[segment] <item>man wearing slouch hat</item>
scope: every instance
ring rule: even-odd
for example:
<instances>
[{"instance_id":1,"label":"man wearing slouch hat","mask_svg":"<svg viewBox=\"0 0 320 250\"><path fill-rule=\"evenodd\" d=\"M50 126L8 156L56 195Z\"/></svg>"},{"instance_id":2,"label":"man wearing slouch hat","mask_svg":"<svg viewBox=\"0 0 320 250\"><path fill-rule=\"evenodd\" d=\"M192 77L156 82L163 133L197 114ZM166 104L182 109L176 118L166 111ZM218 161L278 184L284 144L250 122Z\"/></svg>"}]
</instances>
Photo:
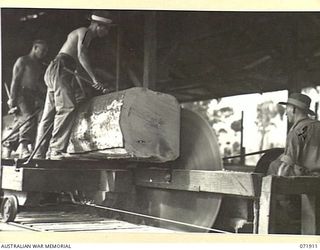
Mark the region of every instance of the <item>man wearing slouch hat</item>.
<instances>
[{"instance_id":1,"label":"man wearing slouch hat","mask_svg":"<svg viewBox=\"0 0 320 250\"><path fill-rule=\"evenodd\" d=\"M310 108L311 99L306 95L299 93L292 93L289 97L287 102L280 102L281 105L286 105L286 113L288 121L292 125L287 136L285 149L283 155L280 156L279 160L281 164L277 167L275 163L270 165L269 174L284 176L318 175L320 175L320 121L315 120L310 118L309 115L314 116L315 114Z\"/></svg>"},{"instance_id":2,"label":"man wearing slouch hat","mask_svg":"<svg viewBox=\"0 0 320 250\"><path fill-rule=\"evenodd\" d=\"M280 176L320 176L320 121L310 118L309 115L314 116L315 114L310 108L311 99L306 95L299 93L292 93L289 97L287 102L280 102L281 105L286 105L286 112L288 123L292 125L287 135L286 143L284 153L271 163L268 170L268 174ZM283 195L277 194L276 198L277 214L277 230L283 231L285 233L296 233L300 232L299 225L292 224L293 221L298 221L301 217L301 211L310 206L309 198L303 195L301 197L293 195ZM317 234L320 233L320 220L317 218L317 230ZM316 202L316 207L320 206L319 198ZM302 198L303 203L300 202Z\"/></svg>"}]
</instances>

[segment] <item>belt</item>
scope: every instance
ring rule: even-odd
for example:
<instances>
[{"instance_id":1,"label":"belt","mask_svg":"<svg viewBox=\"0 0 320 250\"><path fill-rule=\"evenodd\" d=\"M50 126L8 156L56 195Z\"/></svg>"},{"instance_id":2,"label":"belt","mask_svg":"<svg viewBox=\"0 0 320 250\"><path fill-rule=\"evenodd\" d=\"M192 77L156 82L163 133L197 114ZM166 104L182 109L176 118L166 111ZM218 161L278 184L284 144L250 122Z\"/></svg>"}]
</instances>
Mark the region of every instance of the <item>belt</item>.
<instances>
[{"instance_id":1,"label":"belt","mask_svg":"<svg viewBox=\"0 0 320 250\"><path fill-rule=\"evenodd\" d=\"M73 71L74 70L76 69L76 65L77 65L76 61L71 55L64 53L59 53L51 63L56 63L60 61L61 59L63 64L63 65L69 69Z\"/></svg>"},{"instance_id":2,"label":"belt","mask_svg":"<svg viewBox=\"0 0 320 250\"><path fill-rule=\"evenodd\" d=\"M54 62L58 61L56 60L65 59L67 60L71 63L76 63L76 61L71 55L64 53L59 53L55 58L53 61Z\"/></svg>"}]
</instances>

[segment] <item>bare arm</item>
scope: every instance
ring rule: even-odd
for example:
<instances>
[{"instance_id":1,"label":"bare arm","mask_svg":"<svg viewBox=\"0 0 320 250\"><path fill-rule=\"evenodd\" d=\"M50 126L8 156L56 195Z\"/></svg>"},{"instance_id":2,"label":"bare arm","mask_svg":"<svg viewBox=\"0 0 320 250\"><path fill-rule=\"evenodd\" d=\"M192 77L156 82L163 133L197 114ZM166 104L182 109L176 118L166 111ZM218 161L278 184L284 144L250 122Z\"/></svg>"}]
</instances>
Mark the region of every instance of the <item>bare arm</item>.
<instances>
[{"instance_id":1,"label":"bare arm","mask_svg":"<svg viewBox=\"0 0 320 250\"><path fill-rule=\"evenodd\" d=\"M13 73L11 85L10 94L11 95L8 103L10 107L11 108L15 106L17 106L16 105L19 89L21 85L21 79L22 79L25 68L25 64L23 59L21 58L19 58L14 65L13 69Z\"/></svg>"},{"instance_id":2,"label":"bare arm","mask_svg":"<svg viewBox=\"0 0 320 250\"><path fill-rule=\"evenodd\" d=\"M96 79L89 61L88 50L91 40L91 39L89 36L89 32L83 33L85 32L79 32L79 35L77 43L77 47L78 57L79 61L83 67L87 72L93 81L97 80Z\"/></svg>"},{"instance_id":3,"label":"bare arm","mask_svg":"<svg viewBox=\"0 0 320 250\"><path fill-rule=\"evenodd\" d=\"M77 45L78 57L79 61L91 78L94 84L93 85L94 88L99 89L103 89L103 85L100 83L98 81L94 73L90 63L89 61L88 50L90 43L92 39L90 36L89 32L85 33L84 32L80 32Z\"/></svg>"},{"instance_id":4,"label":"bare arm","mask_svg":"<svg viewBox=\"0 0 320 250\"><path fill-rule=\"evenodd\" d=\"M40 72L39 78L37 82L37 88L39 92L42 96L45 96L46 95L46 91L47 91L46 85L44 81L44 76L46 68L45 69L44 65L40 65L42 66L41 69L41 74Z\"/></svg>"}]
</instances>

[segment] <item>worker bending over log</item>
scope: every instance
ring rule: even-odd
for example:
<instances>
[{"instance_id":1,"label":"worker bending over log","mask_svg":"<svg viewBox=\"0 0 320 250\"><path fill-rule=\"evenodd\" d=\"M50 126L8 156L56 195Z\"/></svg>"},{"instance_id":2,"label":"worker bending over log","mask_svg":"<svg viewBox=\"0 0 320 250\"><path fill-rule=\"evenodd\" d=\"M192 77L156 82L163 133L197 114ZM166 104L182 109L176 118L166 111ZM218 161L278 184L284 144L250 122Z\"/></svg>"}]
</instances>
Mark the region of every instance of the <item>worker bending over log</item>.
<instances>
[{"instance_id":1,"label":"worker bending over log","mask_svg":"<svg viewBox=\"0 0 320 250\"><path fill-rule=\"evenodd\" d=\"M20 144L20 151L19 158L26 158L31 154L27 145L33 145L36 135L37 117L33 115L38 107L44 102L41 99L45 92L45 86L42 80L44 69L41 61L46 55L48 50L47 43L42 40L35 40L29 54L18 58L14 65L10 91L8 98L8 105L10 109L9 113L15 113L15 118L13 128L14 133L3 143L3 158L10 158L12 151L16 151Z\"/></svg>"},{"instance_id":2,"label":"worker bending over log","mask_svg":"<svg viewBox=\"0 0 320 250\"><path fill-rule=\"evenodd\" d=\"M34 158L46 158L47 144L51 137L45 136L44 138L45 133L53 122L53 129L47 158L52 159L60 159L64 157L68 143L71 130L73 123L76 104L74 81L74 74L71 73L76 70L77 66L82 66L92 79L92 87L98 90L103 90L104 86L97 78L92 68L88 58L88 49L92 40L96 38L101 38L106 36L112 24L109 11L97 11L90 16L91 23L89 27L81 27L71 32L68 36L66 41L63 45L55 59L49 65L45 74L45 82L47 86L47 92L45 105L43 115L38 130L37 141L37 145L42 142Z\"/></svg>"}]
</instances>

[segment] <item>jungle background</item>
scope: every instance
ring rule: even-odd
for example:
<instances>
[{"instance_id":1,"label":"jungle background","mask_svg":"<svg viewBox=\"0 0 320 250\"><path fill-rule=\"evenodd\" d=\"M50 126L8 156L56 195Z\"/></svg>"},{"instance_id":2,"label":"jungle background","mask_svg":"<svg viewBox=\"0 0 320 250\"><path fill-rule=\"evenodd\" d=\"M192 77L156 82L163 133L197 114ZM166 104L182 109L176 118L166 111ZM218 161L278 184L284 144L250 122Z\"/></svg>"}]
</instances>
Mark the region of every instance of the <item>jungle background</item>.
<instances>
[{"instance_id":1,"label":"jungle background","mask_svg":"<svg viewBox=\"0 0 320 250\"><path fill-rule=\"evenodd\" d=\"M288 96L288 90L258 94L251 94L235 96L183 104L183 107L193 110L200 114L210 125L215 131L219 144L221 156L224 157L239 155L241 146L241 119L243 126L243 146L246 153L249 153L277 147L284 147L285 143L288 126L284 106L278 104L278 102L287 100ZM301 93L307 94L312 100L311 109L317 111L317 120L320 116L319 106L320 96L320 86L313 88L304 88ZM262 155L258 154L256 155L245 157L245 165L254 166ZM224 160L224 163L239 164L240 158Z\"/></svg>"}]
</instances>

